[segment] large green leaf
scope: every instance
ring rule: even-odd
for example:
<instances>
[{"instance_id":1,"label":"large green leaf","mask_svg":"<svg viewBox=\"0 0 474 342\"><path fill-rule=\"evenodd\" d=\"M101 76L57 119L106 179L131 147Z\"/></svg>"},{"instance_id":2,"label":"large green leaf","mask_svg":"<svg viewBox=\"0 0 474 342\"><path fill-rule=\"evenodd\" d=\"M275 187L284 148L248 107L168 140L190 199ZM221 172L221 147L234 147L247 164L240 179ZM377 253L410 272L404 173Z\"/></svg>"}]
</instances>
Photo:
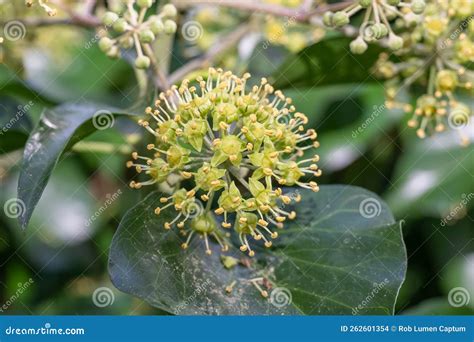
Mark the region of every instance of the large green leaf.
<instances>
[{"instance_id":1,"label":"large green leaf","mask_svg":"<svg viewBox=\"0 0 474 342\"><path fill-rule=\"evenodd\" d=\"M170 219L173 211L168 209L158 216L154 215L154 208L159 205L160 194L154 192L126 213L112 241L109 270L113 283L121 290L144 299L152 305L175 314L336 314L392 314L397 293L404 279L406 267L406 255L399 224L394 219L386 205L374 194L359 188L348 186L322 186L319 193L299 190L304 198L297 208L298 218L286 224L272 250L260 250L251 266L242 264L227 270L221 263L217 246L211 256L205 255L201 240L196 239L186 251L180 250L181 237L175 232L163 230L163 222ZM248 280L256 277L266 277L272 284L269 299L265 299ZM237 281L233 293L227 294L223 289L233 281ZM245 257L239 252L232 251L224 254L240 258Z\"/></svg>"},{"instance_id":2,"label":"large green leaf","mask_svg":"<svg viewBox=\"0 0 474 342\"><path fill-rule=\"evenodd\" d=\"M97 101L114 104L118 100L113 94L118 92L121 96L121 106L128 106L135 96L136 90L133 69L122 59L110 59L98 48L97 44L92 44L88 49L83 46L90 43L83 38L84 45L75 43L76 46L64 46L64 52L60 63L54 60L49 51L37 48L29 48L24 58L25 77L29 85L40 94L54 100L59 103L76 101L78 97L92 101Z\"/></svg>"},{"instance_id":3,"label":"large green leaf","mask_svg":"<svg viewBox=\"0 0 474 342\"><path fill-rule=\"evenodd\" d=\"M330 84L353 83L363 82L362 83L374 82L376 78L372 76L371 69L376 61L381 50L375 46L371 46L367 52L362 56L352 54L349 49L350 38L342 37L331 37L304 49L298 53L296 57L292 56L274 73L275 85L277 89L321 86Z\"/></svg>"},{"instance_id":4,"label":"large green leaf","mask_svg":"<svg viewBox=\"0 0 474 342\"><path fill-rule=\"evenodd\" d=\"M407 216L428 215L434 217L446 217L453 219L452 209L461 208L466 209L474 204L474 201L470 200L470 194L474 192L474 182L472 181L474 172L474 144L465 147L461 146L457 130L448 131L423 140L417 140L407 146L396 167L391 185L386 195L387 201L397 216L403 217ZM474 138L474 125L472 124L466 128L471 140Z\"/></svg>"},{"instance_id":5,"label":"large green leaf","mask_svg":"<svg viewBox=\"0 0 474 342\"><path fill-rule=\"evenodd\" d=\"M380 138L389 135L390 130L399 122L403 114L401 111L389 110L385 107L384 88L377 84L362 84L357 86L353 84L346 85L331 85L312 88L298 88L285 90L285 95L293 98L295 107L308 116L311 127L317 129L321 145L318 149L318 153L322 158L321 168L326 172L336 171L348 166L363 155L370 147L375 145Z\"/></svg>"},{"instance_id":6,"label":"large green leaf","mask_svg":"<svg viewBox=\"0 0 474 342\"><path fill-rule=\"evenodd\" d=\"M45 110L37 126L31 133L25 147L22 166L18 184L18 199L24 202L25 207L19 220L23 228L27 227L32 213L41 196L51 174L61 155L77 142L98 129L104 129L113 124L115 115L132 115L132 111L121 110L103 105L88 103L80 103L78 104L65 104L51 109Z\"/></svg>"},{"instance_id":7,"label":"large green leaf","mask_svg":"<svg viewBox=\"0 0 474 342\"><path fill-rule=\"evenodd\" d=\"M19 148L23 147L27 139L29 131L31 128L31 122L28 113L29 109L34 103L31 101L24 105L14 99L7 96L0 96L0 154L7 153Z\"/></svg>"},{"instance_id":8,"label":"large green leaf","mask_svg":"<svg viewBox=\"0 0 474 342\"><path fill-rule=\"evenodd\" d=\"M50 104L52 103L40 95L36 91L32 90L32 86L28 82L23 80L16 74L4 64L0 64L0 90L2 91L2 95L9 95L18 98L26 99L34 101L35 103Z\"/></svg>"}]
</instances>

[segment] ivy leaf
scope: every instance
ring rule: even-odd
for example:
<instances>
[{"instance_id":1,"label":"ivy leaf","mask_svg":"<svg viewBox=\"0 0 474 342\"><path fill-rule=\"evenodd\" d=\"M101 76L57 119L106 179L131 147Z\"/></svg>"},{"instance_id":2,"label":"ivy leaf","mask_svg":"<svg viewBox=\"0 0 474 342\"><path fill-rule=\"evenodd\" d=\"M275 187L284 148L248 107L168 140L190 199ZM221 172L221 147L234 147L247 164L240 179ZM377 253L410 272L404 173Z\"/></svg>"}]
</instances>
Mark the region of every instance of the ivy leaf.
<instances>
[{"instance_id":1,"label":"ivy leaf","mask_svg":"<svg viewBox=\"0 0 474 342\"><path fill-rule=\"evenodd\" d=\"M459 206L469 208L474 204L469 198L469 194L474 193L474 185L472 181L474 166L473 152L474 148L472 144L468 146L461 146L459 132L453 128L445 132L435 135L421 141L418 139L409 144L398 162L395 170L391 187L385 197L397 216L403 217L408 216L413 217L424 215L442 218L449 214L450 209ZM466 133L470 135L470 139L474 139L474 124L472 123L466 127Z\"/></svg>"},{"instance_id":2,"label":"ivy leaf","mask_svg":"<svg viewBox=\"0 0 474 342\"><path fill-rule=\"evenodd\" d=\"M26 106L22 106L18 101L9 97L0 96L0 154L8 153L19 148L23 147L27 139L29 130L31 129L31 120L27 114L27 110L32 102L29 102Z\"/></svg>"},{"instance_id":3,"label":"ivy leaf","mask_svg":"<svg viewBox=\"0 0 474 342\"><path fill-rule=\"evenodd\" d=\"M43 97L38 93L32 89L31 84L21 79L10 69L4 64L0 64L0 88L2 91L2 95L8 95L13 96L17 98L32 100L36 103L36 102L40 102L42 104L52 104L51 101Z\"/></svg>"},{"instance_id":4,"label":"ivy leaf","mask_svg":"<svg viewBox=\"0 0 474 342\"><path fill-rule=\"evenodd\" d=\"M37 126L31 133L26 144L23 157L23 161L18 184L18 199L24 203L25 208L19 217L19 222L24 230L27 226L33 211L41 196L52 172L63 153L67 151L76 143L98 129L103 129L112 124L116 115L132 115L122 110L98 104L88 103L80 103L78 104L64 104L54 108L45 110Z\"/></svg>"},{"instance_id":5,"label":"ivy leaf","mask_svg":"<svg viewBox=\"0 0 474 342\"><path fill-rule=\"evenodd\" d=\"M112 242L109 263L109 272L116 287L122 291L140 297L152 305L174 314L290 315L299 314L393 314L395 301L406 271L406 254L399 223L395 222L387 206L375 195L365 190L349 186L322 186L319 193L299 190L303 198L297 207L298 218L288 222L271 250L260 249L250 265L245 262L227 270L220 261L218 248L214 244L214 252L210 257L204 253L203 241L198 238L194 239L189 249L184 251L179 248L182 239L175 230L163 230L163 223L170 220L175 214L173 210L164 210L158 217L154 213L154 208L159 205L160 193L151 194L125 214ZM270 294L268 298L263 298L250 279L260 278L269 279L259 286ZM223 254L236 258L249 260L239 251L231 251ZM226 293L225 288L235 281L233 292Z\"/></svg>"}]
</instances>

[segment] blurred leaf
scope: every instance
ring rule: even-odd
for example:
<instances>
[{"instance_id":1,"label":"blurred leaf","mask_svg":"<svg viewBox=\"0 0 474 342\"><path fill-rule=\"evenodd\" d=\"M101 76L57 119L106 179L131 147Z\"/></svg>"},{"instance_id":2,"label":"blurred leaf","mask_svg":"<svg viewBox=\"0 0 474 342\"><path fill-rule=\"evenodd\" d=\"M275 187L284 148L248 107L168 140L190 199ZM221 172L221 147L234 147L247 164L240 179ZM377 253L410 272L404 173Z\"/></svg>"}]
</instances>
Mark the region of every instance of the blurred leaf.
<instances>
[{"instance_id":1,"label":"blurred leaf","mask_svg":"<svg viewBox=\"0 0 474 342\"><path fill-rule=\"evenodd\" d=\"M20 148L23 147L26 141L32 125L27 113L28 113L29 109L34 103L31 101L25 105L21 105L20 103L9 97L2 97L0 99L0 154L7 153Z\"/></svg>"},{"instance_id":2,"label":"blurred leaf","mask_svg":"<svg viewBox=\"0 0 474 342\"><path fill-rule=\"evenodd\" d=\"M466 209L474 205L474 200L469 200L463 204L465 197L474 192L474 184L472 180L474 175L474 160L473 156L474 148L473 144L465 147L461 146L458 134L454 129L423 140L418 140L406 147L397 164L391 185L385 197L392 210L400 217L424 215L436 217L448 216L452 208L461 207ZM471 136L474 131L474 125L470 124Z\"/></svg>"},{"instance_id":3,"label":"blurred leaf","mask_svg":"<svg viewBox=\"0 0 474 342\"><path fill-rule=\"evenodd\" d=\"M309 118L309 125L317 130L321 145L318 149L318 153L321 157L321 168L325 171L336 171L342 169L364 154L371 145L375 144L378 138L388 135L389 130L398 123L402 115L401 111L390 111L385 108L384 89L378 85L365 84L358 86L350 85L332 85L313 88L298 88L285 90L285 95L291 97L296 108L301 112L305 113Z\"/></svg>"},{"instance_id":4,"label":"blurred leaf","mask_svg":"<svg viewBox=\"0 0 474 342\"><path fill-rule=\"evenodd\" d=\"M182 251L179 246L182 240L174 230L166 231L162 224L176 214L173 210L165 210L158 217L153 211L159 204L160 194L154 192L125 214L112 242L110 255L109 270L114 285L122 291L138 296L154 306L175 314L352 314L354 309L361 314L392 314L396 296L405 276L406 264L406 255L399 224L395 222L388 208L374 194L359 188L344 186L322 186L319 194L303 190L303 200L298 205L298 219L287 223L271 251L263 249L257 251L256 262L249 266L239 265L229 270L224 268L220 262L218 245L212 244L214 252L211 256L206 255L200 239L194 239L189 249ZM263 298L249 280L258 276L268 278L273 285L273 290L269 289L270 300ZM361 203L366 200L372 203L376 213L371 217L361 215ZM233 281L237 282L231 294L226 294L224 288ZM225 254L241 259L244 255L233 250Z\"/></svg>"},{"instance_id":5,"label":"blurred leaf","mask_svg":"<svg viewBox=\"0 0 474 342\"><path fill-rule=\"evenodd\" d=\"M46 185L51 174L61 155L79 141L99 128L103 129L111 126L114 122L115 115L136 115L133 113L99 104L85 103L79 104L65 104L45 111L38 125L32 132L29 138L24 151L23 162L18 185L18 198L25 203L25 209L19 218L22 228L26 228L32 213Z\"/></svg>"},{"instance_id":6,"label":"blurred leaf","mask_svg":"<svg viewBox=\"0 0 474 342\"><path fill-rule=\"evenodd\" d=\"M322 86L322 85L346 83L371 83L376 81L370 71L378 57L381 48L372 45L366 53L362 56L352 54L349 49L349 44L351 39L344 37L331 37L304 49L298 53L296 57L292 56L274 73L273 78L276 80L274 85L276 89Z\"/></svg>"},{"instance_id":7,"label":"blurred leaf","mask_svg":"<svg viewBox=\"0 0 474 342\"><path fill-rule=\"evenodd\" d=\"M450 305L447 299L443 298L434 298L422 302L419 304L403 312L402 314L407 315L417 316L438 315L474 315L474 311L466 307L454 307Z\"/></svg>"},{"instance_id":8,"label":"blurred leaf","mask_svg":"<svg viewBox=\"0 0 474 342\"><path fill-rule=\"evenodd\" d=\"M11 230L15 238L16 245L15 249L24 259L28 260L28 265L47 273L53 273L81 271L90 266L97 258L95 245L88 245L89 240L103 221L104 215L98 216L93 212L104 203L98 204L88 189L89 185L80 164L72 158L67 158L59 164L44 190L43 199L36 208L31 218L30 229L26 232L22 232L14 215L6 221L11 225ZM11 177L3 186L0 201L0 205L4 207L3 203L16 198L16 187L18 177ZM19 204L16 212L21 213L24 208ZM94 215L94 220L90 219Z\"/></svg>"},{"instance_id":9,"label":"blurred leaf","mask_svg":"<svg viewBox=\"0 0 474 342\"><path fill-rule=\"evenodd\" d=\"M129 106L134 97L129 88L134 87L136 83L132 68L127 63L120 59L116 60L109 59L97 46L97 44L92 44L89 48L75 47L71 53L70 57L64 60L59 64L51 59L46 51L39 49L30 49L24 56L24 62L26 78L31 86L40 94L59 102L77 101L78 98L106 103L110 103L122 107ZM117 103L117 96L112 94L119 92L121 103Z\"/></svg>"},{"instance_id":10,"label":"blurred leaf","mask_svg":"<svg viewBox=\"0 0 474 342\"><path fill-rule=\"evenodd\" d=\"M454 258L447 264L443 270L443 274L441 282L445 292L455 305L465 304L461 306L470 307L474 312L474 253L467 253Z\"/></svg>"},{"instance_id":11,"label":"blurred leaf","mask_svg":"<svg viewBox=\"0 0 474 342\"><path fill-rule=\"evenodd\" d=\"M9 95L17 98L21 98L31 100L35 102L41 102L47 104L51 104L50 100L48 100L33 90L31 85L26 81L24 81L20 78L10 69L4 64L0 64L0 88L2 91L2 95Z\"/></svg>"}]
</instances>

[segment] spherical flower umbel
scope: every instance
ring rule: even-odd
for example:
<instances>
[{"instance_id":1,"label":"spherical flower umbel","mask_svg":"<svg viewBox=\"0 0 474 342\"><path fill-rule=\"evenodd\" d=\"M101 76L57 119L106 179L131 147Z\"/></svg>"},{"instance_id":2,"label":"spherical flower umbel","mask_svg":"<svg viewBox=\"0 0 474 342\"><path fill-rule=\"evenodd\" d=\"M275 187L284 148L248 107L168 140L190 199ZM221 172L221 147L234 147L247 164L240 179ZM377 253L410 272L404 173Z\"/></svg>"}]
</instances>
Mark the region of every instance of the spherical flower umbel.
<instances>
[{"instance_id":1,"label":"spherical flower umbel","mask_svg":"<svg viewBox=\"0 0 474 342\"><path fill-rule=\"evenodd\" d=\"M149 119L138 122L154 136L156 142L146 147L153 155L144 157L134 152L127 166L136 168L137 172L147 174L149 179L142 182L131 181L131 187L138 189L142 186L166 182L175 186L174 193L160 198L161 205L154 210L158 216L165 210L175 210L174 219L163 224L166 230L176 226L187 238L181 247L187 248L193 236L199 235L205 240L206 252L211 255L208 238L212 236L225 251L229 246L227 229L233 228L240 241L240 250L251 256L255 254L249 240L261 240L266 247L270 247L273 239L278 237L277 229L283 228L283 222L296 218L296 213L285 208L291 202L300 200L301 196L291 197L284 193L282 186L297 186L318 191L318 185L312 178L322 175L318 165L319 156L312 151L319 146L315 130L303 128L308 121L304 114L297 112L290 99L269 85L266 79L247 90L248 73L239 78L231 73L211 68L206 79L198 76L196 86L187 80L160 95L154 107L145 109Z\"/></svg>"},{"instance_id":2,"label":"spherical flower umbel","mask_svg":"<svg viewBox=\"0 0 474 342\"><path fill-rule=\"evenodd\" d=\"M388 108L400 107L413 114L408 122L408 126L416 129L417 136L424 139L430 132L441 132L448 128L456 129L460 135L462 145L468 145L469 139L463 130L472 119L473 111L468 101L464 102L464 98L472 96L474 89L474 72L472 65L474 58L474 27L471 20L474 13L474 2L460 4L463 0L438 0L434 3L430 3L425 10L422 24L407 37L407 50L396 59L391 60L387 54L381 54L376 69L379 75L389 80L387 90L388 99L387 104ZM410 105L397 102L398 91L414 84L420 84L426 87L426 92L417 98L414 111Z\"/></svg>"},{"instance_id":3,"label":"spherical flower umbel","mask_svg":"<svg viewBox=\"0 0 474 342\"><path fill-rule=\"evenodd\" d=\"M340 28L350 23L351 17L362 11L364 12L364 17L359 29L359 33L357 37L350 45L351 51L355 54L361 54L366 51L369 43L385 40L386 45L392 50L398 50L402 48L404 42L401 36L396 35L392 27L402 22L402 26L409 27L421 20L420 14L424 11L426 5L424 0L409 0L405 1L397 0L355 0L344 9L334 13L329 11L324 14L323 21L326 26Z\"/></svg>"},{"instance_id":4,"label":"spherical flower umbel","mask_svg":"<svg viewBox=\"0 0 474 342\"><path fill-rule=\"evenodd\" d=\"M151 62L150 58L143 50L151 50L149 44L153 42L161 34L173 34L176 30L176 23L172 20L177 14L176 8L169 3L164 6L159 14L146 17L147 10L153 5L154 0L123 0L124 8L117 13L112 11L106 12L102 18L102 22L108 27L112 27L115 34L114 36L103 36L99 42L99 47L103 51L111 58L118 58L120 55L120 48L127 49L135 47L137 55L135 62L135 66L139 69L145 69L149 67Z\"/></svg>"}]
</instances>

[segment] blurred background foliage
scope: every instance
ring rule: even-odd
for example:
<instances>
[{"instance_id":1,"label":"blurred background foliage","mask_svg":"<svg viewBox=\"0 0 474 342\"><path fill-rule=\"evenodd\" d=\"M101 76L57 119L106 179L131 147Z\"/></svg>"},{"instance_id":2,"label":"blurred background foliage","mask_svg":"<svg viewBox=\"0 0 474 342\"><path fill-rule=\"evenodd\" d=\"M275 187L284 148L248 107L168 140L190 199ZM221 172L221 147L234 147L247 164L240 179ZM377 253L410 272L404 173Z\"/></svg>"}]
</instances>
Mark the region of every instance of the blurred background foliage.
<instances>
[{"instance_id":1,"label":"blurred background foliage","mask_svg":"<svg viewBox=\"0 0 474 342\"><path fill-rule=\"evenodd\" d=\"M324 172L320 184L348 184L360 186L379 194L386 200L398 219L405 222L403 227L408 256L408 274L397 303L397 314L474 314L474 199L462 201L474 192L474 146L461 147L456 136L450 131L420 141L406 126L407 117L401 112L385 110L383 84L370 73L379 51L375 48L362 57L349 54L346 37L328 36L318 43L314 35L302 49L279 44L262 44L262 36L249 45L248 37L216 62L217 66L231 64L237 72L248 70L254 75L267 77L294 100L296 108L307 115L320 138L321 167ZM17 220L0 211L0 303L11 303L3 314L158 314L162 313L138 299L115 290L108 278L107 269L108 248L113 234L123 214L141 198L140 192L129 191L127 184L131 176L125 167L127 154L91 151L84 145L77 145L61 158L25 232L21 232ZM125 108L137 99L138 89L133 69L125 60L111 60L98 50L92 30L67 26L49 26L28 30L25 39L1 45L0 86L0 128L9 122L19 109L30 103L26 114L0 137L0 206L15 196L23 148L30 131L37 123L44 108L69 101L90 100ZM142 132L131 120L118 118L114 127L91 135L83 141L87 144L109 143L126 147ZM191 46L177 33L170 65L170 72L206 50L213 38L205 35ZM454 309L448 302L448 293L457 286L470 290L471 300L469 305ZM104 308L95 307L91 297L94 290L103 286L113 289L115 297L113 304ZM37 12L16 11L0 1L3 20L42 15ZM93 220L89 221L111 195L119 193L119 197ZM31 279L32 284L22 295L12 301L18 288ZM406 99L411 102L415 94L407 94ZM207 16L201 13L204 27Z\"/></svg>"}]
</instances>

